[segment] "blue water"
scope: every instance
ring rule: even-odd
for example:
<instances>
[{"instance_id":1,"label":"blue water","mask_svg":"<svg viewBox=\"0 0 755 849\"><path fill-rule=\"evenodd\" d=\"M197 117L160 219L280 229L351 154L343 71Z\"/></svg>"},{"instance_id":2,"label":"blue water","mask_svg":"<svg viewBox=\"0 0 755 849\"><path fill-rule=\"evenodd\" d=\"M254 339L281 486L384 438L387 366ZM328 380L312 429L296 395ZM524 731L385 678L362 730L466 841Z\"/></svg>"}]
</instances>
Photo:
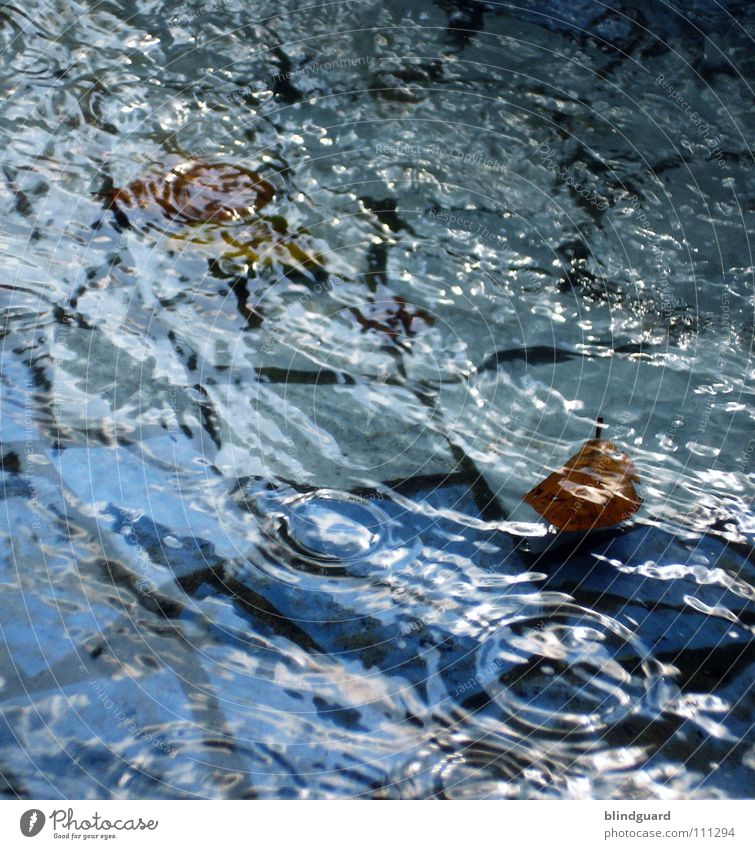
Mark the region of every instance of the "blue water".
<instances>
[{"instance_id":1,"label":"blue water","mask_svg":"<svg viewBox=\"0 0 755 849\"><path fill-rule=\"evenodd\" d=\"M0 236L2 324L0 574L0 793L13 798L738 798L755 796L752 689L755 400L753 396L753 32L755 7L745 3L525 2L343 2L305 8L298 2L33 2L1 5ZM627 525L578 537L555 535L521 498L592 436L597 415L638 468L643 506ZM256 211L236 185L226 186L228 220L200 221L168 213L163 189L194 163L241 165L269 183L272 199ZM134 201L137 179L161 188Z\"/></svg>"}]
</instances>

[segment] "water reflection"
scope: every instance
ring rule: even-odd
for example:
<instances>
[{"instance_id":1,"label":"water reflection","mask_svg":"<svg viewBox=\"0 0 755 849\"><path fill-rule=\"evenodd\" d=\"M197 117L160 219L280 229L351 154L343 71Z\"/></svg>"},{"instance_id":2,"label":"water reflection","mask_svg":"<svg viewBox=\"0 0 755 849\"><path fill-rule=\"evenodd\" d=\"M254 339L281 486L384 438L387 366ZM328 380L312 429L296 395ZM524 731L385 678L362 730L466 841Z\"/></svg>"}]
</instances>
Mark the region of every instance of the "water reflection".
<instances>
[{"instance_id":1,"label":"water reflection","mask_svg":"<svg viewBox=\"0 0 755 849\"><path fill-rule=\"evenodd\" d=\"M334 5L322 19L287 1L256 17L240 3L179 10L161 1L73 5L56 1L28 9L3 6L0 23L6 90L2 139L2 414L0 428L3 505L0 773L14 794L35 797L705 798L751 796L752 558L752 279L746 252L748 156L741 129L753 108L745 93L751 11L735 7L740 30L703 2L684 9L689 22L652 7L618 16L551 2L514 9L482 4ZM589 534L552 534L522 498L578 450L602 414L608 440L634 460L643 504L623 528ZM716 148L656 79L674 80L716 130ZM701 48L700 28L725 49L726 62Z\"/></svg>"}]
</instances>

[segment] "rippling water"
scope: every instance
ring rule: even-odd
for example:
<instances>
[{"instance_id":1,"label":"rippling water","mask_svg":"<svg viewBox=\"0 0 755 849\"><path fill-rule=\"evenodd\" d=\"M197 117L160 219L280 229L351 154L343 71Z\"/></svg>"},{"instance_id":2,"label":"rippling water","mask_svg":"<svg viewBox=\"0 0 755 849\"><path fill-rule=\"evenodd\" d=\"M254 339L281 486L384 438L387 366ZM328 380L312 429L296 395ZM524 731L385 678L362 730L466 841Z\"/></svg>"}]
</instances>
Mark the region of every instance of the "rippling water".
<instances>
[{"instance_id":1,"label":"rippling water","mask_svg":"<svg viewBox=\"0 0 755 849\"><path fill-rule=\"evenodd\" d=\"M301 10L301 3L52 2L0 5L1 157L3 555L0 561L0 788L11 797L715 798L753 796L753 454L755 439L751 153L754 7L745 3L646 4L575 2L342 2ZM591 436L598 414L638 468L644 505L628 526L579 538L553 534L520 499ZM181 175L199 163L246 168L243 188L224 172L211 215L175 210L187 191Z\"/></svg>"}]
</instances>

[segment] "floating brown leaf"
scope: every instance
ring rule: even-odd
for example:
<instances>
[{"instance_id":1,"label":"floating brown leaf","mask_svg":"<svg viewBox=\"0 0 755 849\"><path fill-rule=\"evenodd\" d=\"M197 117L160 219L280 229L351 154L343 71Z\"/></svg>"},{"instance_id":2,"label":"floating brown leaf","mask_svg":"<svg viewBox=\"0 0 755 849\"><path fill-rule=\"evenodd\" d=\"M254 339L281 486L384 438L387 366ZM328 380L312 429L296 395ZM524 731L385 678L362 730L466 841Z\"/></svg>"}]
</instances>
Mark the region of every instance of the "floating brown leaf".
<instances>
[{"instance_id":1,"label":"floating brown leaf","mask_svg":"<svg viewBox=\"0 0 755 849\"><path fill-rule=\"evenodd\" d=\"M596 438L587 441L576 455L569 459L563 467L550 475L525 496L524 500L559 530L582 532L615 525L627 519L637 511L642 502L632 483L640 480L632 460L611 442Z\"/></svg>"}]
</instances>

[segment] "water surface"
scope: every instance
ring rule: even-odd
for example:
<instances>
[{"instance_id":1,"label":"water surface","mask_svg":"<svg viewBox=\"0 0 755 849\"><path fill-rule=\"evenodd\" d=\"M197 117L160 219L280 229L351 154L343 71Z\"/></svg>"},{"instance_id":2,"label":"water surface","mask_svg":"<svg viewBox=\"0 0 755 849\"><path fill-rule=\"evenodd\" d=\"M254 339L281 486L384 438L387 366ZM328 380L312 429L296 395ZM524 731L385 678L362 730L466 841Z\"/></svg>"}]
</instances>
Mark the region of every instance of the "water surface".
<instances>
[{"instance_id":1,"label":"water surface","mask_svg":"<svg viewBox=\"0 0 755 849\"><path fill-rule=\"evenodd\" d=\"M753 795L752 683L755 402L753 395L752 5L738 3L650 4L426 2L249 3L55 2L0 5L2 342L2 558L0 562L0 786L6 795L45 798L739 798ZM597 415L638 467L644 504L628 527L553 544L521 497L591 437ZM275 193L265 207L220 224L177 220L158 205L111 204L112 191L184 162L238 164L260 175Z\"/></svg>"}]
</instances>

